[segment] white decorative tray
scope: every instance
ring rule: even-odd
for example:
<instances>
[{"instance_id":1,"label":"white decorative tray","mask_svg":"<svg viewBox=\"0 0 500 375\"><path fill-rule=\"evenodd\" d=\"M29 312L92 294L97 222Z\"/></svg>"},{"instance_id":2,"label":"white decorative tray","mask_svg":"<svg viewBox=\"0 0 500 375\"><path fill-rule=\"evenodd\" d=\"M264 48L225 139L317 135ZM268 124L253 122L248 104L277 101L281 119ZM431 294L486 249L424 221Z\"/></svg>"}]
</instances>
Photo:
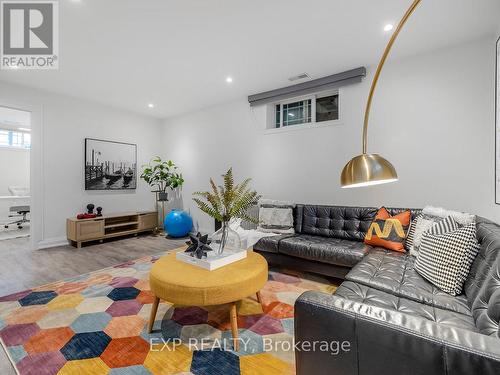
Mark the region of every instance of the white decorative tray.
<instances>
[{"instance_id":1,"label":"white decorative tray","mask_svg":"<svg viewBox=\"0 0 500 375\"><path fill-rule=\"evenodd\" d=\"M211 271L232 263L247 258L247 250L240 250L238 251L225 251L220 255L216 255L212 253L208 254L207 258L197 259L199 258L194 257L187 253L181 251L176 253L176 259L183 262Z\"/></svg>"}]
</instances>

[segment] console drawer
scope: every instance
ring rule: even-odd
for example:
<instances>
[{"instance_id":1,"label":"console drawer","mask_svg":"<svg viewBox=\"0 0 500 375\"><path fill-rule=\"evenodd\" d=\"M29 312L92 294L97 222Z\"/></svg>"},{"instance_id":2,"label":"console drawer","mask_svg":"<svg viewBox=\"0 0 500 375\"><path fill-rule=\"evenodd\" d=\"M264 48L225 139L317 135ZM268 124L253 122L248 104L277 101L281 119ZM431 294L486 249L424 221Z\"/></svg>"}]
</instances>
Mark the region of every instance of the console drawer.
<instances>
[{"instance_id":1,"label":"console drawer","mask_svg":"<svg viewBox=\"0 0 500 375\"><path fill-rule=\"evenodd\" d=\"M101 219L99 220L86 221L78 222L76 226L76 240L81 241L91 239L96 239L101 238L104 234L104 220Z\"/></svg>"},{"instance_id":2,"label":"console drawer","mask_svg":"<svg viewBox=\"0 0 500 375\"><path fill-rule=\"evenodd\" d=\"M141 230L155 229L158 225L157 213L148 213L146 214L139 214L138 220L139 222L138 229Z\"/></svg>"}]
</instances>

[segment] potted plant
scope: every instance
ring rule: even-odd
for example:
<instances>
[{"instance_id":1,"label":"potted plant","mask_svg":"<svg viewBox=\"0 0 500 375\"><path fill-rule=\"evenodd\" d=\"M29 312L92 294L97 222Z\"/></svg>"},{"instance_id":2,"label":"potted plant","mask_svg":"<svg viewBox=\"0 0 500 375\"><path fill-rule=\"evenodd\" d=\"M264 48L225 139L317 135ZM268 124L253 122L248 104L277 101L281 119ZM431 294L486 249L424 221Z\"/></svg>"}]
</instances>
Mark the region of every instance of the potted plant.
<instances>
[{"instance_id":1,"label":"potted plant","mask_svg":"<svg viewBox=\"0 0 500 375\"><path fill-rule=\"evenodd\" d=\"M168 201L168 194L167 189L172 189L173 190L182 186L184 182L184 180L181 173L176 172L178 168L172 160L164 161L159 157L152 159L149 164L144 166L140 177L151 186L156 189L152 191L156 194L156 203L158 212L158 202L161 202L161 221L165 220L165 202Z\"/></svg>"},{"instance_id":2,"label":"potted plant","mask_svg":"<svg viewBox=\"0 0 500 375\"><path fill-rule=\"evenodd\" d=\"M249 189L248 186L251 180L249 177L239 184L234 183L232 167L223 176L223 186L217 186L212 178L210 179L211 191L197 192L192 194L199 197L192 197L199 208L208 215L221 222L222 225L220 229L212 235L212 242L218 245L217 253L221 254L227 246L235 250L240 250L240 240L238 234L230 228L229 223L231 219L241 219L256 223L259 221L247 214L248 209L257 204L261 196L255 191Z\"/></svg>"},{"instance_id":3,"label":"potted plant","mask_svg":"<svg viewBox=\"0 0 500 375\"><path fill-rule=\"evenodd\" d=\"M167 189L175 189L183 185L184 181L182 174L175 172L179 168L170 160L164 161L159 157L155 157L149 164L144 166L140 177L151 186L157 189L152 192L157 193L157 201L163 202L168 200L168 196Z\"/></svg>"}]
</instances>

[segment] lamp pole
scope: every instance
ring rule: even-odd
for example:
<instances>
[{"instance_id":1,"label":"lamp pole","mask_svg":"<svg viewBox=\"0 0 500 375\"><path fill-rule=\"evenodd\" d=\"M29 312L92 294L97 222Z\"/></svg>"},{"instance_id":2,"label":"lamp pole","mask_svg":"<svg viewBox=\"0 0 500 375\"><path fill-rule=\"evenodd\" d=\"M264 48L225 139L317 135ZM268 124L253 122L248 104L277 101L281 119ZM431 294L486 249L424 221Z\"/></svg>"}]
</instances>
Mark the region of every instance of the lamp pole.
<instances>
[{"instance_id":1,"label":"lamp pole","mask_svg":"<svg viewBox=\"0 0 500 375\"><path fill-rule=\"evenodd\" d=\"M362 149L362 153L365 154L367 153L367 134L369 118L370 111L373 97L378 81L381 72L387 58L392 48L392 47L400 32L409 18L421 1L422 0L414 0L400 21L396 29L392 35L385 49L377 68L372 82L367 101L364 118L363 134Z\"/></svg>"},{"instance_id":2,"label":"lamp pole","mask_svg":"<svg viewBox=\"0 0 500 375\"><path fill-rule=\"evenodd\" d=\"M353 157L345 166L342 171L340 180L342 188L351 188L368 186L398 181L398 176L395 168L389 161L378 154L367 154L367 135L370 111L373 97L382 69L394 43L400 32L407 21L421 1L422 0L414 0L400 21L396 29L392 35L385 49L374 75L371 85L366 105L363 128L362 139L362 154Z\"/></svg>"}]
</instances>

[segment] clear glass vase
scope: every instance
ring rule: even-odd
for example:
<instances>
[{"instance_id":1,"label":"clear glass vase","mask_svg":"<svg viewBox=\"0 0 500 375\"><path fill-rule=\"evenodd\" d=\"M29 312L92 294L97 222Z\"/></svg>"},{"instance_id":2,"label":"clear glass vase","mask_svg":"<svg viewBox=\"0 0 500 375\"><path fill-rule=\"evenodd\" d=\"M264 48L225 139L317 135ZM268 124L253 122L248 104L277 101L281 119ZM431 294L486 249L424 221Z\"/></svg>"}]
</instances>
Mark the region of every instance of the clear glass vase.
<instances>
[{"instance_id":1,"label":"clear glass vase","mask_svg":"<svg viewBox=\"0 0 500 375\"><path fill-rule=\"evenodd\" d=\"M211 239L211 243L210 245L214 251L215 254L219 255L226 251L241 251L241 241L238 233L231 229L228 222L223 222L222 226L219 230L212 234Z\"/></svg>"}]
</instances>

